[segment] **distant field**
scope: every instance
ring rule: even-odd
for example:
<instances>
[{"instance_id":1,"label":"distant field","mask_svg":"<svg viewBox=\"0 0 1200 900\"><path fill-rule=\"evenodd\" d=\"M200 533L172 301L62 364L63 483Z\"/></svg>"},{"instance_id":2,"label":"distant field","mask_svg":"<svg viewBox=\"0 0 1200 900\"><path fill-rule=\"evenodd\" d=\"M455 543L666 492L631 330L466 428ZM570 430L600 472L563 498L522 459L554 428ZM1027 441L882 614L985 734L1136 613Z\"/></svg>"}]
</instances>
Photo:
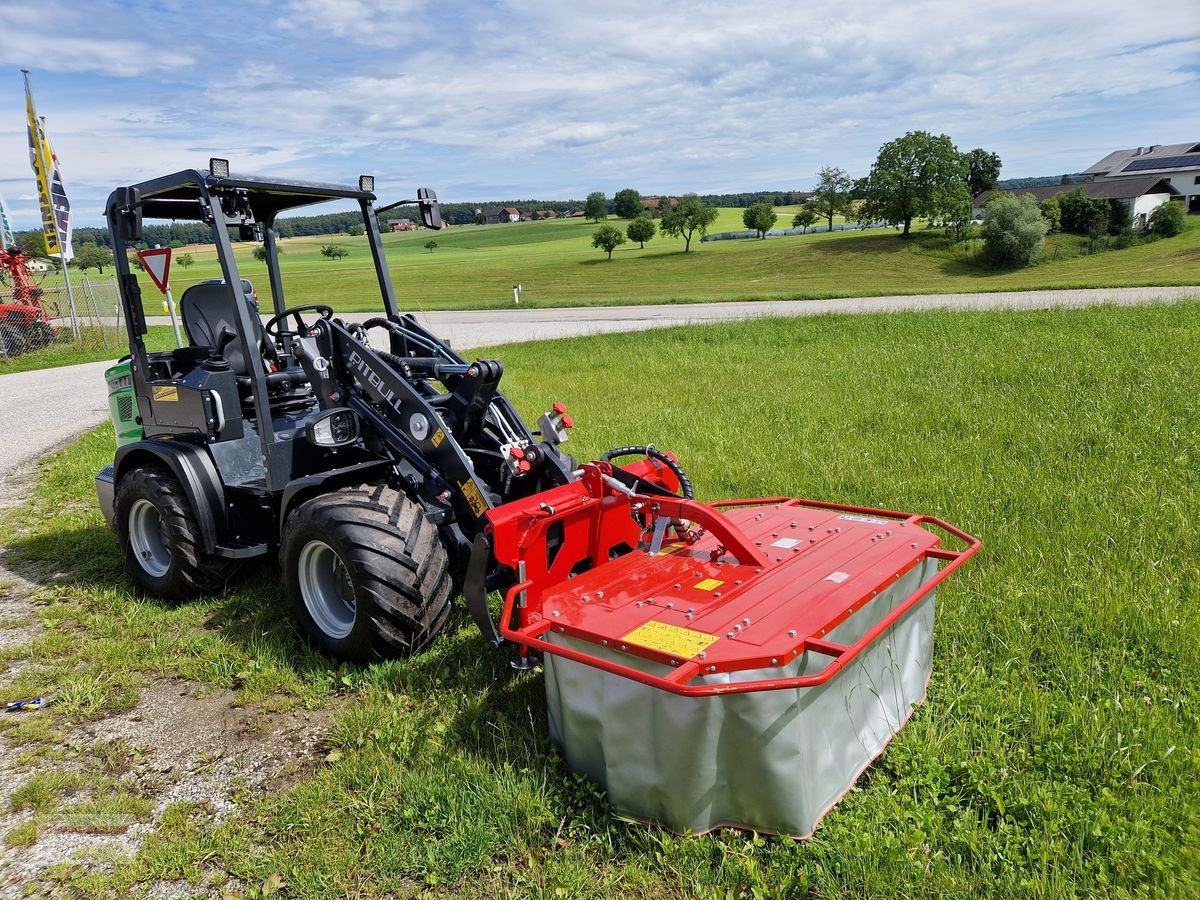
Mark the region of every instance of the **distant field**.
<instances>
[{"instance_id":1,"label":"distant field","mask_svg":"<svg viewBox=\"0 0 1200 900\"><path fill-rule=\"evenodd\" d=\"M658 236L641 250L633 243L617 249L611 262L589 244L595 224L579 219L486 226L458 226L436 233L425 231L384 235L385 246L401 307L409 310L497 308L512 304L512 285L522 283L526 306L575 306L762 299L812 299L847 296L1185 284L1200 283L1200 218L1192 217L1184 235L1125 250L1081 255L1081 238L1067 234L1048 237L1043 262L1027 269L997 273L977 263L978 242L952 246L938 230L919 230L906 241L893 228L701 244L695 239L687 256L680 240ZM285 289L290 304L325 302L344 312L377 309L379 302L366 238L343 236L289 239L282 242ZM212 248L187 248L197 263L190 269L172 266L175 298L191 283L220 275ZM264 300L269 298L264 264L251 258L249 245L236 251L241 274L252 279ZM724 209L711 231L742 230L741 209ZM338 261L321 257L320 245L331 242L348 248L350 255ZM421 246L432 238L440 245L431 253ZM790 214L781 213L781 224L790 225ZM624 228L626 221L610 219L610 223ZM158 297L147 282L148 296Z\"/></svg>"}]
</instances>

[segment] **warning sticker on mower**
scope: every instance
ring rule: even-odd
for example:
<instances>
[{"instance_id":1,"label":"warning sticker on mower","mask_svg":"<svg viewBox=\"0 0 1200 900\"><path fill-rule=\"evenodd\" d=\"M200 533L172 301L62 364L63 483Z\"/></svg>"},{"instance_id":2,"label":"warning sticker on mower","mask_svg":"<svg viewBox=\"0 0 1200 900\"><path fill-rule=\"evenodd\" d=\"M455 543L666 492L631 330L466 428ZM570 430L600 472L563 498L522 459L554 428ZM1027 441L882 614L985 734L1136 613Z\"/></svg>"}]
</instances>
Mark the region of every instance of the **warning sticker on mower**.
<instances>
[{"instance_id":1,"label":"warning sticker on mower","mask_svg":"<svg viewBox=\"0 0 1200 900\"><path fill-rule=\"evenodd\" d=\"M179 399L178 387L172 385L170 386L154 386L152 389L152 398L154 401L167 402L177 402Z\"/></svg>"},{"instance_id":2,"label":"warning sticker on mower","mask_svg":"<svg viewBox=\"0 0 1200 900\"><path fill-rule=\"evenodd\" d=\"M706 591L712 591L724 584L722 580L707 578L695 584L693 588Z\"/></svg>"},{"instance_id":3,"label":"warning sticker on mower","mask_svg":"<svg viewBox=\"0 0 1200 900\"><path fill-rule=\"evenodd\" d=\"M843 514L838 516L839 519L881 525L885 525L894 524L890 520L854 515Z\"/></svg>"},{"instance_id":4,"label":"warning sticker on mower","mask_svg":"<svg viewBox=\"0 0 1200 900\"><path fill-rule=\"evenodd\" d=\"M703 651L718 640L717 636L656 621L649 621L622 637L621 640L680 658L690 658Z\"/></svg>"}]
</instances>

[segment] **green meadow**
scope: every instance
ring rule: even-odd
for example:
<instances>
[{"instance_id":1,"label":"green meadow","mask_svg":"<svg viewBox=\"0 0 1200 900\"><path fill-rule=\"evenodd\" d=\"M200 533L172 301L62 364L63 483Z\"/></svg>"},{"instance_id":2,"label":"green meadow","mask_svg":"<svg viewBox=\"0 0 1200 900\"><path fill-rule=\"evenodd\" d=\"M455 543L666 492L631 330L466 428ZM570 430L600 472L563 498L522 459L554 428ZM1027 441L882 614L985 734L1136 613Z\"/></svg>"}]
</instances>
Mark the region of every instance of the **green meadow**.
<instances>
[{"instance_id":1,"label":"green meadow","mask_svg":"<svg viewBox=\"0 0 1200 900\"><path fill-rule=\"evenodd\" d=\"M333 721L314 771L276 793L243 792L238 813L222 819L206 803L174 803L137 854L88 869L66 865L49 871L39 889L65 896L142 896L161 881L203 895L258 896L280 885L288 897L737 898L928 897L1184 897L1200 895L1200 519L1200 402L1196 393L1200 304L1014 312L823 316L584 338L503 348L505 387L527 419L563 400L576 418L572 452L589 459L612 445L651 442L677 452L703 499L789 495L933 513L983 537L984 549L939 590L934 673L925 705L806 843L729 831L687 838L616 818L599 791L570 773L547 737L541 673L513 673L506 654L490 651L461 611L430 651L412 660L361 668L336 664L307 650L286 616L278 574L265 567L223 594L173 607L133 595L93 496L92 477L113 455L107 426L45 463L38 497L3 526L9 562L39 582L43 631L28 649L2 650L0 659L29 659L0 700L52 692L59 700L38 715L0 718L5 740L25 748L25 767L53 762L74 727L134 705L140 684L175 678L237 692L238 702L268 710L325 709ZM99 796L137 822L152 818L133 773L110 764L114 748L96 745L71 757L69 779L36 776L17 798L33 816L5 841L28 847L69 821L77 829ZM704 247L692 260L740 258L752 249ZM409 250L393 241L394 264L403 271Z\"/></svg>"},{"instance_id":2,"label":"green meadow","mask_svg":"<svg viewBox=\"0 0 1200 900\"><path fill-rule=\"evenodd\" d=\"M760 299L797 300L848 296L1186 284L1200 282L1200 218L1193 217L1188 231L1175 238L1118 251L1082 254L1084 240L1072 235L1049 236L1043 262L1028 269L1005 272L989 269L979 258L979 241L954 245L937 229L924 229L905 240L892 228L703 243L694 238L691 253L683 254L683 241L658 235L642 249L629 242L616 250L611 261L590 245L595 223L579 219L448 228L440 232L419 231L384 235L384 246L400 304L403 310L503 308L512 305L512 286L524 285L522 304L530 306L580 306ZM368 311L380 307L367 238L340 236L282 240L284 289L289 304L326 303L341 311ZM220 275L212 249L188 248L196 263L191 269L172 268L175 298L191 283ZM269 297L265 264L253 259L247 246L237 250L239 271L254 282L264 301ZM723 209L711 232L744 230L739 209ZM328 242L347 248L350 254L338 260L322 257L320 247ZM422 246L431 238L439 244L431 253ZM779 226L790 225L790 216L783 213ZM623 230L627 221L609 220Z\"/></svg>"}]
</instances>

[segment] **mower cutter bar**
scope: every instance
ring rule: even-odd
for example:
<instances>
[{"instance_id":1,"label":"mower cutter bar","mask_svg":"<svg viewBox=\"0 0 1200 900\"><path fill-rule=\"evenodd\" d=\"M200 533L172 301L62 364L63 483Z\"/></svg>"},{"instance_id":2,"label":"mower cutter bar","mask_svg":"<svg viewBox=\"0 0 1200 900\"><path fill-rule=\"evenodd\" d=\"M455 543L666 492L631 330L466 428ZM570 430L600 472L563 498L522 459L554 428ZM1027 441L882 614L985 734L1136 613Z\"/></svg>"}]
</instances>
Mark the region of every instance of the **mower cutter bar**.
<instances>
[{"instance_id":1,"label":"mower cutter bar","mask_svg":"<svg viewBox=\"0 0 1200 900\"><path fill-rule=\"evenodd\" d=\"M891 628L982 546L980 540L934 517L790 498L727 501L711 504L614 490L604 463L586 465L581 480L489 512L495 557L518 572L518 582L507 591L500 623L503 636L524 648L549 653L679 695L702 696L813 687L827 682ZM860 635L851 617L882 596L892 607ZM903 598L888 589L908 573L931 562L935 565ZM641 461L625 469L672 488L670 473ZM924 525L943 531L967 545L959 551L941 548L939 538ZM785 669L805 654L814 654L801 674L785 675Z\"/></svg>"}]
</instances>

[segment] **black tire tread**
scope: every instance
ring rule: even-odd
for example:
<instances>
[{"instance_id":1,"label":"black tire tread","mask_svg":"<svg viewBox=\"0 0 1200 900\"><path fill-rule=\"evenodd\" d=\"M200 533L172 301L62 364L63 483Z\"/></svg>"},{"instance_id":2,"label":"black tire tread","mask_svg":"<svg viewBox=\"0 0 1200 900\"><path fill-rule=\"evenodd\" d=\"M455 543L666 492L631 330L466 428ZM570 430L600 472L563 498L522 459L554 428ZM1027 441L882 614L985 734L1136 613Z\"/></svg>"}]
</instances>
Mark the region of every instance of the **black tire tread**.
<instances>
[{"instance_id":1,"label":"black tire tread","mask_svg":"<svg viewBox=\"0 0 1200 900\"><path fill-rule=\"evenodd\" d=\"M289 517L281 547L281 558L293 606L315 645L327 652L364 662L408 656L422 651L447 624L453 597L449 558L435 527L411 498L385 485L365 484L328 492L303 503ZM336 644L313 632L293 568L301 546L292 547L294 534L318 534L339 552L354 584L358 616L350 636Z\"/></svg>"},{"instance_id":2,"label":"black tire tread","mask_svg":"<svg viewBox=\"0 0 1200 900\"><path fill-rule=\"evenodd\" d=\"M117 489L116 515L119 540L126 570L135 583L148 592L170 600L181 601L224 588L240 568L238 561L209 555L204 552L201 532L185 493L172 473L163 466L143 465L132 470L122 477ZM133 559L127 532L128 501L132 493L149 500L158 508L172 548L172 566L162 579L154 579Z\"/></svg>"}]
</instances>

